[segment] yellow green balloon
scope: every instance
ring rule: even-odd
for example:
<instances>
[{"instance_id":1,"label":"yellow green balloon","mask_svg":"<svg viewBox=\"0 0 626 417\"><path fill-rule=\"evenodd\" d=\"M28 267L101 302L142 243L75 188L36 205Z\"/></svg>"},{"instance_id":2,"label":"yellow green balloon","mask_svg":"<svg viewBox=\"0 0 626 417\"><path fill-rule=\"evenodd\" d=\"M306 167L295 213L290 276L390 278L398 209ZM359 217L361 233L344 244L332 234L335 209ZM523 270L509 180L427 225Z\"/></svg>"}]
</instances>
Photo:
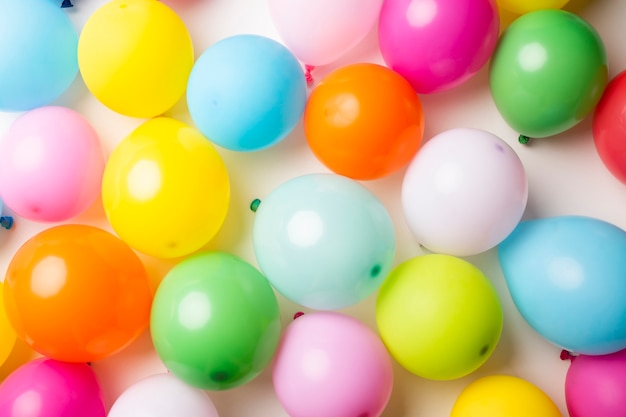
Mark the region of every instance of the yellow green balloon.
<instances>
[{"instance_id":1,"label":"yellow green balloon","mask_svg":"<svg viewBox=\"0 0 626 417\"><path fill-rule=\"evenodd\" d=\"M517 377L505 375L493 375L478 379L467 386L458 397L449 417L562 417L558 408L549 396L532 383Z\"/></svg>"},{"instance_id":2,"label":"yellow green balloon","mask_svg":"<svg viewBox=\"0 0 626 417\"><path fill-rule=\"evenodd\" d=\"M145 122L119 143L110 156L103 175L102 196L105 213L113 229L123 241L140 252L159 258L173 258L187 255L201 248L211 240L221 227L228 211L230 196L230 187L227 169L220 155L211 143L195 129L175 119L160 117Z\"/></svg>"},{"instance_id":3,"label":"yellow green balloon","mask_svg":"<svg viewBox=\"0 0 626 417\"><path fill-rule=\"evenodd\" d=\"M194 61L192 39L182 19L171 9L162 2L153 0L113 0L103 5L90 16L80 34L78 45L78 63L81 75L87 87L96 98L112 110L127 116L147 118L160 115L172 107L183 96Z\"/></svg>"},{"instance_id":4,"label":"yellow green balloon","mask_svg":"<svg viewBox=\"0 0 626 417\"><path fill-rule=\"evenodd\" d=\"M498 343L501 334L503 317L499 298L491 282L477 267L464 260L450 255L433 254L415 257L400 264L391 272L380 288L376 303L376 321L380 335L391 354L401 366L416 375L433 380L449 380L462 377L476 370L488 359Z\"/></svg>"},{"instance_id":5,"label":"yellow green balloon","mask_svg":"<svg viewBox=\"0 0 626 417\"><path fill-rule=\"evenodd\" d=\"M9 321L4 308L3 283L0 281L0 365L2 365L8 358L14 346L16 339L16 335Z\"/></svg>"},{"instance_id":6,"label":"yellow green balloon","mask_svg":"<svg viewBox=\"0 0 626 417\"><path fill-rule=\"evenodd\" d=\"M567 4L570 0L497 0L499 7L506 10L514 13L520 15L537 10L546 9L560 9Z\"/></svg>"}]
</instances>

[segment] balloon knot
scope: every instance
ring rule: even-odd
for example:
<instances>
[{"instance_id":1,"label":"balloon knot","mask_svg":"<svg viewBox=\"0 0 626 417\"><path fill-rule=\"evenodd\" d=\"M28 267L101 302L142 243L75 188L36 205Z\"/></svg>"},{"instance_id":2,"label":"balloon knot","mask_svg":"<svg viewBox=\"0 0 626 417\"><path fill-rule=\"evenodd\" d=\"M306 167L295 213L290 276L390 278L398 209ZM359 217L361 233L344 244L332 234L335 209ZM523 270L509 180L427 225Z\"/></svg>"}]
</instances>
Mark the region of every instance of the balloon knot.
<instances>
[{"instance_id":1,"label":"balloon knot","mask_svg":"<svg viewBox=\"0 0 626 417\"><path fill-rule=\"evenodd\" d=\"M531 138L525 135L521 135L521 133L518 138L519 143L524 145L529 143L530 139Z\"/></svg>"},{"instance_id":2,"label":"balloon knot","mask_svg":"<svg viewBox=\"0 0 626 417\"><path fill-rule=\"evenodd\" d=\"M249 207L252 212L256 212L261 203L261 200L257 198L258 199L255 199L251 202Z\"/></svg>"},{"instance_id":3,"label":"balloon knot","mask_svg":"<svg viewBox=\"0 0 626 417\"><path fill-rule=\"evenodd\" d=\"M73 7L73 5L70 0L63 0L62 5L61 3L61 8L69 8Z\"/></svg>"},{"instance_id":4,"label":"balloon knot","mask_svg":"<svg viewBox=\"0 0 626 417\"><path fill-rule=\"evenodd\" d=\"M8 216L4 216L0 217L0 227L1 227L8 230L11 229L14 223L14 221L12 217Z\"/></svg>"},{"instance_id":5,"label":"balloon knot","mask_svg":"<svg viewBox=\"0 0 626 417\"><path fill-rule=\"evenodd\" d=\"M293 319L294 320L304 315L305 313L301 311L299 311L294 314Z\"/></svg>"},{"instance_id":6,"label":"balloon knot","mask_svg":"<svg viewBox=\"0 0 626 417\"><path fill-rule=\"evenodd\" d=\"M307 65L305 65L305 78L308 85L309 85L313 84L314 78L313 80L312 72L315 68L315 66Z\"/></svg>"},{"instance_id":7,"label":"balloon knot","mask_svg":"<svg viewBox=\"0 0 626 417\"><path fill-rule=\"evenodd\" d=\"M571 360L575 357L570 352L564 349L560 351L560 359L565 361L566 360Z\"/></svg>"}]
</instances>

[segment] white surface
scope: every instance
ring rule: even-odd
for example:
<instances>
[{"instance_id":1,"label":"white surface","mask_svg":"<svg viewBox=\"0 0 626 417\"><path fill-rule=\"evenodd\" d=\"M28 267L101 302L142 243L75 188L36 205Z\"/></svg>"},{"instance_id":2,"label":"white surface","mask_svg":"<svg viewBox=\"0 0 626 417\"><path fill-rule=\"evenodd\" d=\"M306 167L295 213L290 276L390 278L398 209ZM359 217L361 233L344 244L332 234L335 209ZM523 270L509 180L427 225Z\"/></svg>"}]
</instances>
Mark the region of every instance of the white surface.
<instances>
[{"instance_id":1,"label":"white surface","mask_svg":"<svg viewBox=\"0 0 626 417\"><path fill-rule=\"evenodd\" d=\"M449 128L470 127L485 129L499 136L510 144L524 162L529 182L529 201L524 217L528 219L554 215L575 214L594 216L626 228L626 187L611 176L598 157L592 141L590 117L571 130L555 137L536 140L528 146L517 144L517 133L510 129L498 113L490 97L485 67L476 77L452 91L421 97L425 113L426 139ZM512 305L498 264L495 249L482 255L466 258L480 268L496 285L504 305L504 329L500 343L493 355L480 370L465 378L447 382L432 382L412 375L395 364L395 387L384 417L447 417L457 395L471 381L483 375L502 373L520 376L537 385L551 396L566 416L563 388L567 364L559 359L560 350L542 339L528 327ZM309 152L300 124L293 134L276 147L257 153L243 154L220 150L229 169L233 190L231 209L220 233L209 246L236 254L256 265L252 248L251 231L254 218L248 207L251 200L263 197L283 181L301 174L327 171ZM264 0L167 0L167 4L179 13L187 25L194 41L196 56L213 43L229 35L254 33L280 40L273 26ZM93 365L103 385L108 406L127 387L140 378L163 370L146 333L127 350ZM626 0L571 0L568 9L576 11L596 28L604 40L608 52L610 78L626 67L626 50L623 39L623 21L626 14ZM209 393L222 417L286 417L272 390L270 373L266 371L247 385L230 391ZM143 120L121 116L107 109L88 93L81 81L77 80L71 90L57 103L76 109L92 122L109 151ZM393 217L398 241L396 264L422 252L405 225L400 204L400 188L403 170L390 177L365 183L384 203ZM0 234L0 267L3 275L13 254L25 240L50 225L33 223L17 218L15 230ZM313 74L317 81L331 70L352 62L382 62L377 50L376 35L373 30L368 37L339 62L315 70ZM103 0L77 0L69 13L79 29ZM361 304L341 311L359 318L374 329L374 295ZM109 230L101 206L97 204L74 221L100 226ZM171 266L172 262L143 257L154 279L158 281ZM301 308L280 298L284 325ZM191 123L182 102L166 114ZM0 134L4 133L18 114L0 114Z\"/></svg>"}]
</instances>

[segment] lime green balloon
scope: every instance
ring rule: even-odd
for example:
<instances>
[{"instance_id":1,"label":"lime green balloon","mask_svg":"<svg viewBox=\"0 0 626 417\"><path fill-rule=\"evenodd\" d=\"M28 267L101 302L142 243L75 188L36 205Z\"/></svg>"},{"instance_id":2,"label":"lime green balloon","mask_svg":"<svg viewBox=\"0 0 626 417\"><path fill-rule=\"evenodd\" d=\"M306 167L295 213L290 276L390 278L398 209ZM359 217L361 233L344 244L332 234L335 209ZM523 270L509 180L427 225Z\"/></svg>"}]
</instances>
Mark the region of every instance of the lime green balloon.
<instances>
[{"instance_id":1,"label":"lime green balloon","mask_svg":"<svg viewBox=\"0 0 626 417\"><path fill-rule=\"evenodd\" d=\"M203 252L185 259L171 269L157 289L153 303L151 315L151 333L155 349L166 367L177 377L192 386L209 390L221 390L233 388L244 384L256 377L270 362L278 345L281 329L278 303L273 290L264 276L255 268L243 260L233 255L221 252Z\"/></svg>"},{"instance_id":2,"label":"lime green balloon","mask_svg":"<svg viewBox=\"0 0 626 417\"><path fill-rule=\"evenodd\" d=\"M524 15L515 20L502 35L492 57L490 68L490 88L497 109L509 125L523 135L536 138L552 136L570 129L591 113L597 104L607 84L608 76L606 51L602 40L596 30L587 22L575 14L561 10L538 10Z\"/></svg>"},{"instance_id":3,"label":"lime green balloon","mask_svg":"<svg viewBox=\"0 0 626 417\"><path fill-rule=\"evenodd\" d=\"M390 274L381 287L376 302L376 322L382 339L391 354L400 365L415 375L434 380L449 380L462 377L476 370L490 357L500 338L503 321L502 309L499 298L492 284L478 268L465 260L449 255L433 254L415 257L397 266Z\"/></svg>"}]
</instances>

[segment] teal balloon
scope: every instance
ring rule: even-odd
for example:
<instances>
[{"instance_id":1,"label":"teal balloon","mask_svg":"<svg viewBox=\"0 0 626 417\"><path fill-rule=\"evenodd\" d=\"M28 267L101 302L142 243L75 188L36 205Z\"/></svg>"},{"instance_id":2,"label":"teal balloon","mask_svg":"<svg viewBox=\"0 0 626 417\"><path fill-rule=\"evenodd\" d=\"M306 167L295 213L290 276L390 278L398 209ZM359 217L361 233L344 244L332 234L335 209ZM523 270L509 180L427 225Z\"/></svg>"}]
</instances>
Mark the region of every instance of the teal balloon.
<instances>
[{"instance_id":1,"label":"teal balloon","mask_svg":"<svg viewBox=\"0 0 626 417\"><path fill-rule=\"evenodd\" d=\"M607 56L603 42L596 30L587 22L573 13L561 10L538 10L519 17L503 33L492 56L490 68L490 89L497 109L508 124L522 135L538 138L556 135L573 127L594 110L608 82Z\"/></svg>"},{"instance_id":2,"label":"teal balloon","mask_svg":"<svg viewBox=\"0 0 626 417\"><path fill-rule=\"evenodd\" d=\"M59 5L47 0L0 0L0 111L24 111L50 104L62 95L72 84L78 73L77 47L78 43L78 33L70 19Z\"/></svg>"},{"instance_id":3,"label":"teal balloon","mask_svg":"<svg viewBox=\"0 0 626 417\"><path fill-rule=\"evenodd\" d=\"M626 348L626 232L613 224L595 218L579 216L560 216L522 222L499 246L498 255L509 291L517 308L528 324L547 340L560 347L572 352L590 355L609 354Z\"/></svg>"},{"instance_id":4,"label":"teal balloon","mask_svg":"<svg viewBox=\"0 0 626 417\"><path fill-rule=\"evenodd\" d=\"M253 244L258 264L274 288L289 300L312 309L333 310L353 305L363 300L376 291L390 271L395 256L395 235L392 221L385 207L373 193L356 181L336 174L310 174L291 179L273 190L260 204L255 215L253 231Z\"/></svg>"},{"instance_id":5,"label":"teal balloon","mask_svg":"<svg viewBox=\"0 0 626 417\"><path fill-rule=\"evenodd\" d=\"M155 350L167 368L177 377L192 386L209 390L225 390L245 384L260 374L270 362L278 345L281 328L278 303L270 284L258 270L243 260L233 255L221 252L202 252L185 259L171 269L160 284L156 292L151 313L150 328Z\"/></svg>"}]
</instances>

